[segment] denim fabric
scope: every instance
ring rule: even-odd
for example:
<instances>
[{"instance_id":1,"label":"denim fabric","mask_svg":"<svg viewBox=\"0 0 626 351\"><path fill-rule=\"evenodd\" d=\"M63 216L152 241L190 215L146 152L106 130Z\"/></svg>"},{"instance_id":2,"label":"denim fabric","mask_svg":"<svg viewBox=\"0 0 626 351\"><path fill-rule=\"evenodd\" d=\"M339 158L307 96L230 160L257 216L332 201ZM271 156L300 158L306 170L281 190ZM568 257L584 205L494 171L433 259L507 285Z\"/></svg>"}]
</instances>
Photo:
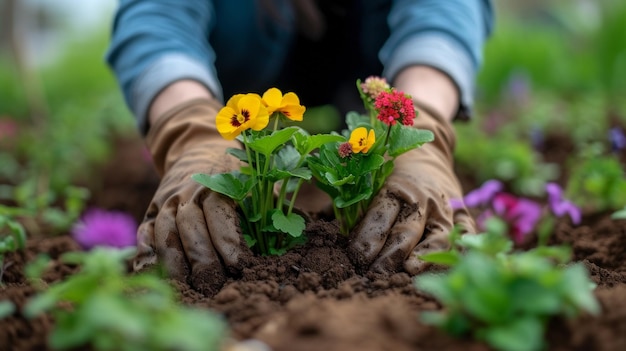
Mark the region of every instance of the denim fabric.
<instances>
[{"instance_id":1,"label":"denim fabric","mask_svg":"<svg viewBox=\"0 0 626 351\"><path fill-rule=\"evenodd\" d=\"M145 131L147 110L153 98L166 86L179 79L194 79L203 84L222 101L235 93L256 91L261 92L271 86L299 93L305 105L313 106L324 103L335 103L334 97L342 91L353 89L355 80L372 74L383 75L390 80L405 66L415 64L431 65L447 73L460 89L462 110L470 110L473 101L475 76L482 62L482 48L494 22L491 0L342 0L318 0L327 20L327 33L317 42L298 34L294 13L287 0L121 0L114 19L111 42L106 58L117 78L129 107L136 117L140 130Z\"/></svg>"}]
</instances>

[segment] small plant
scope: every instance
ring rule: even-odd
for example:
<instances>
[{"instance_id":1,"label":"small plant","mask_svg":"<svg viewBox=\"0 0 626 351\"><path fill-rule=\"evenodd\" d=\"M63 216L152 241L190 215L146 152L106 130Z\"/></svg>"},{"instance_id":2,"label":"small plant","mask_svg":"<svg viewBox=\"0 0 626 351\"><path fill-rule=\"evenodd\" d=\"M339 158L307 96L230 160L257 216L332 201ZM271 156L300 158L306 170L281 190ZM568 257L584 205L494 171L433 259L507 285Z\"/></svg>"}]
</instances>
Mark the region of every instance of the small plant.
<instances>
[{"instance_id":1,"label":"small plant","mask_svg":"<svg viewBox=\"0 0 626 351\"><path fill-rule=\"evenodd\" d=\"M220 110L216 118L217 128L221 135L227 140L238 139L243 145L244 150L231 148L227 151L245 164L237 171L220 174L195 174L191 177L199 183L234 200L238 205L241 212L241 223L248 245L261 254L280 254L305 240L302 234L305 228L305 219L294 211L294 201L303 182L311 179L311 172L305 165L306 156L313 150L325 143L340 139L334 135L309 135L303 129L296 126L283 127L287 121L302 121L305 110L295 93L290 92L283 95L279 89L271 88L261 96L252 93L236 95L230 98L225 107Z\"/></svg>"},{"instance_id":2,"label":"small plant","mask_svg":"<svg viewBox=\"0 0 626 351\"><path fill-rule=\"evenodd\" d=\"M420 316L425 323L437 326L456 336L470 335L476 339L483 341L495 349L506 351L528 351L545 349L544 334L550 320L558 316L573 317L584 312L596 315L600 312L600 306L593 294L595 286L590 279L585 267L580 263L568 264L572 251L566 246L541 246L524 252L512 252L513 244L507 234L507 225L501 218L493 217L485 223L486 232L478 235L451 235L452 247L449 251L432 253L420 257L425 261L450 266L449 271L443 274L427 273L414 278L417 289L433 296L443 305L444 311L425 312Z\"/></svg>"},{"instance_id":3,"label":"small plant","mask_svg":"<svg viewBox=\"0 0 626 351\"><path fill-rule=\"evenodd\" d=\"M26 232L23 226L7 211L7 207L0 205L0 283L2 282L3 274L8 264L5 264L4 259L6 253L24 249L26 242Z\"/></svg>"},{"instance_id":4,"label":"small plant","mask_svg":"<svg viewBox=\"0 0 626 351\"><path fill-rule=\"evenodd\" d=\"M70 252L61 256L64 262L81 266L81 270L64 281L53 284L30 300L24 310L25 316L31 318L48 311L55 318L55 326L49 337L49 346L54 349L70 349L88 346L96 350L218 350L226 328L225 323L218 317L209 312L184 307L177 302L173 288L157 276L147 272L133 275L126 275L126 261L134 255L134 249L129 248L121 250L99 247L89 252ZM38 279L41 269L26 268L30 279Z\"/></svg>"},{"instance_id":5,"label":"small plant","mask_svg":"<svg viewBox=\"0 0 626 351\"><path fill-rule=\"evenodd\" d=\"M590 145L583 152L581 156L571 168L571 174L566 189L567 194L574 202L583 206L585 210L592 211L607 211L616 210L626 206L626 180L623 167L618 158L614 155L606 155L600 145Z\"/></svg>"},{"instance_id":6,"label":"small plant","mask_svg":"<svg viewBox=\"0 0 626 351\"><path fill-rule=\"evenodd\" d=\"M570 201L563 197L563 191L557 183L549 183L544 186L544 190L548 198L548 206L544 207L536 201L526 198L519 197L503 191L504 185L498 180L489 180L480 187L468 193L462 200L452 198L451 203L452 208L460 208L465 206L482 210L477 219L478 230L485 230L487 221L495 217L502 219L505 226L507 235L517 244L522 244L526 242L529 234L537 231L539 247L546 245L553 228L556 218L568 215L575 226L580 223L582 214L579 208Z\"/></svg>"},{"instance_id":7,"label":"small plant","mask_svg":"<svg viewBox=\"0 0 626 351\"><path fill-rule=\"evenodd\" d=\"M410 96L391 87L380 77L369 77L362 83L357 80L357 87L368 115L361 115L355 112L350 113L345 117L348 128L343 134L343 138L333 143L328 143L321 146L318 153L308 156L308 164L316 180L316 184L331 197L335 216L339 223L341 233L347 235L365 213L373 197L382 187L393 170L396 157L435 139L431 131L412 128L416 112Z\"/></svg>"}]
</instances>

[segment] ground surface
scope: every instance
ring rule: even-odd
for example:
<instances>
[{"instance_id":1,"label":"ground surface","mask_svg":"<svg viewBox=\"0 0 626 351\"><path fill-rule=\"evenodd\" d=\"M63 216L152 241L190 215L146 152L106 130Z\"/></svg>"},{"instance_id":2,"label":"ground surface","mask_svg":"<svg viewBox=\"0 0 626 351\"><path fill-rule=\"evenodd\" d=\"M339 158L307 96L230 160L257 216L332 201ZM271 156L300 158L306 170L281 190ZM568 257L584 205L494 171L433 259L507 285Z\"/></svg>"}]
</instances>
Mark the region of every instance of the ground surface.
<instances>
[{"instance_id":1,"label":"ground surface","mask_svg":"<svg viewBox=\"0 0 626 351\"><path fill-rule=\"evenodd\" d=\"M372 350L488 350L487 346L468 340L454 339L433 328L419 323L419 311L438 309L438 304L432 299L419 293L414 289L411 277L403 273L386 276L358 274L345 253L345 239L337 237L334 223L314 222L306 228L312 239L307 246L293 251L281 257L259 258L249 264L240 277L233 278L214 296L204 296L183 283L175 283L183 303L220 312L227 318L234 337L240 339L256 338L264 341L276 351L289 350L367 351ZM573 246L574 260L585 263L598 287L595 292L604 312L598 317L582 316L574 320L554 320L547 335L551 350L626 350L626 221L611 220L608 213L586 214L581 225L573 228L567 221L559 222L553 235L553 243L565 243ZM94 192L94 204L107 208L127 210L140 219L157 183L156 177L150 167L137 162L129 155L140 155L140 145L132 141L121 144L122 151L105 169L107 179L100 191ZM24 278L23 267L39 253L45 252L55 259L65 252L79 249L69 235L50 238L31 238L25 251L7 256L7 262L11 262L4 274L4 286L0 286L0 300L9 299L21 307L36 291ZM47 350L46 337L54 324L50 317L45 316L28 321L17 313L0 321L0 350ZM56 262L44 278L48 283L60 280L74 272L75 268Z\"/></svg>"}]
</instances>

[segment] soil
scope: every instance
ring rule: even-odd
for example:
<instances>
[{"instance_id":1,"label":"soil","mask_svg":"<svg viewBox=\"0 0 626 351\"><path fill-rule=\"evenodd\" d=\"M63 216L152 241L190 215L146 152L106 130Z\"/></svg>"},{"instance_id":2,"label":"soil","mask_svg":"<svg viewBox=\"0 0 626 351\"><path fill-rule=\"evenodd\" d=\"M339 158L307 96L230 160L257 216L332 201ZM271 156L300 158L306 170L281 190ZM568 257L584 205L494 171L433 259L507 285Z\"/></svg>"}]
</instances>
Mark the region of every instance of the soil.
<instances>
[{"instance_id":1,"label":"soil","mask_svg":"<svg viewBox=\"0 0 626 351\"><path fill-rule=\"evenodd\" d=\"M413 285L412 277L403 272L390 275L360 274L352 264L345 251L346 240L338 234L336 223L319 220L308 224L307 233L311 238L308 244L279 257L255 257L239 276L230 278L215 296L206 296L182 282L171 281L180 293L181 303L222 313L230 325L231 336L238 340L259 339L276 351L299 350L357 351L380 350L488 350L487 345L467 339L456 339L420 322L419 312L442 308L435 300L418 292ZM573 246L574 260L584 263L597 287L595 294L603 307L600 316L583 315L571 320L553 319L546 335L550 350L626 350L626 220L611 220L610 213L587 213L581 225L574 227L566 220L558 222L552 237L552 244L567 244ZM103 169L103 184L93 192L92 205L110 209L126 210L140 220L158 183L158 179L149 162L137 162L137 156L143 152L141 143L131 138L119 141L116 155ZM68 234L54 237L30 237L25 251L7 254L5 262L9 263L4 272L4 285L0 287L0 300L8 299L20 307L37 292L24 277L24 265L43 252L49 253L54 263L43 279L49 284L62 280L76 271L75 267L64 264L57 260L62 253L80 249ZM46 338L55 323L49 315L30 320L26 319L18 312L0 321L0 350L47 350ZM464 186L467 190L476 185L465 182Z\"/></svg>"}]
</instances>

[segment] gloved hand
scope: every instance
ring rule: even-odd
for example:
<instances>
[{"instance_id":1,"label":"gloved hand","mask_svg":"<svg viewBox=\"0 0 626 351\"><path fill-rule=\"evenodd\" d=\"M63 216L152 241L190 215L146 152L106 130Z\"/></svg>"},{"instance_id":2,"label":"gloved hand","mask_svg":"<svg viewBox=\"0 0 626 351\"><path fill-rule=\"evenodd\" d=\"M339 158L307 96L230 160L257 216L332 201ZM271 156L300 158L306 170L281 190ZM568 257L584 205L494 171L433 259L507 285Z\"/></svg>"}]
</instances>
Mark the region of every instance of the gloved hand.
<instances>
[{"instance_id":1,"label":"gloved hand","mask_svg":"<svg viewBox=\"0 0 626 351\"><path fill-rule=\"evenodd\" d=\"M422 109L418 109L418 115L415 119L414 128L431 130L434 134L435 140L400 156L396 159L393 173L388 177L386 183L375 197L364 217L353 231L349 245L349 255L358 266L365 267L369 266L370 271L385 273L397 272L403 269L413 275L422 272L428 264L416 257L431 251L439 251L449 247L448 235L456 223L465 231L475 233L475 224L473 219L465 208L453 212L449 203L450 198L461 198L463 194L459 181L454 173L453 158L455 135L450 123Z\"/></svg>"},{"instance_id":2,"label":"gloved hand","mask_svg":"<svg viewBox=\"0 0 626 351\"><path fill-rule=\"evenodd\" d=\"M224 140L216 129L215 118L221 106L215 100L204 98L189 101L170 110L158 118L155 124L149 129L146 140L157 170L162 179L146 213L143 223L138 228L137 254L134 260L134 267L136 271L158 263L162 264L170 277L187 282L204 293L212 294L223 285L225 278L224 267L237 269L241 256L247 249L241 239L239 221L234 202L223 195L213 192L191 179L193 173L205 173L212 174L226 172L238 168L238 161L226 153L227 147L239 147L237 142Z\"/></svg>"}]
</instances>

